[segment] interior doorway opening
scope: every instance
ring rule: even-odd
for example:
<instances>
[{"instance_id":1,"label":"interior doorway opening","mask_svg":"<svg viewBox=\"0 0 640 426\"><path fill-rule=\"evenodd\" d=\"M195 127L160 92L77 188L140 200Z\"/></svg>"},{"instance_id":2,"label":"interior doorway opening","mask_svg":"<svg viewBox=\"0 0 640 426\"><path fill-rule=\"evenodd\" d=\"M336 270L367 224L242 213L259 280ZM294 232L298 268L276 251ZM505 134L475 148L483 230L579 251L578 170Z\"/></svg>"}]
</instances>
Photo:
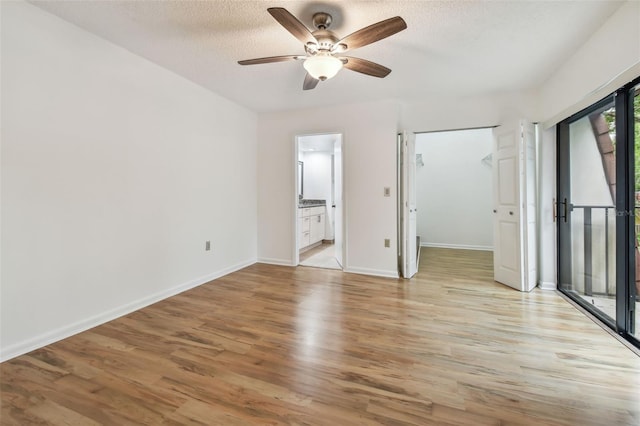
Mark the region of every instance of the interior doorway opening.
<instances>
[{"instance_id":1,"label":"interior doorway opening","mask_svg":"<svg viewBox=\"0 0 640 426\"><path fill-rule=\"evenodd\" d=\"M420 237L420 243L423 248L440 248L493 251L493 217L492 213L493 197L492 168L493 128L481 128L479 129L456 130L416 134L416 181L417 233Z\"/></svg>"},{"instance_id":2,"label":"interior doorway opening","mask_svg":"<svg viewBox=\"0 0 640 426\"><path fill-rule=\"evenodd\" d=\"M295 231L296 239L294 256L296 265L333 269L342 269L344 264L343 258L344 248L343 169L342 153L343 139L340 133L301 135L296 137L296 180L297 194L295 218Z\"/></svg>"},{"instance_id":3,"label":"interior doorway opening","mask_svg":"<svg viewBox=\"0 0 640 426\"><path fill-rule=\"evenodd\" d=\"M537 192L536 175L537 137L536 126L523 118L495 127L417 133L412 155L407 156L408 149L404 150L400 164L400 193L417 191L414 212L418 211L416 228L406 226L407 211L411 212L412 205L409 198L401 198L399 204L399 233L401 243L417 240L424 247L491 251L494 265L494 280L520 291L530 291L537 285ZM431 139L431 152L422 151L419 139ZM414 184L406 185L404 177L415 175ZM432 194L422 194L424 188L436 192ZM401 260L410 258L403 253L398 253ZM413 274L405 274L405 267L402 276L409 279Z\"/></svg>"}]
</instances>

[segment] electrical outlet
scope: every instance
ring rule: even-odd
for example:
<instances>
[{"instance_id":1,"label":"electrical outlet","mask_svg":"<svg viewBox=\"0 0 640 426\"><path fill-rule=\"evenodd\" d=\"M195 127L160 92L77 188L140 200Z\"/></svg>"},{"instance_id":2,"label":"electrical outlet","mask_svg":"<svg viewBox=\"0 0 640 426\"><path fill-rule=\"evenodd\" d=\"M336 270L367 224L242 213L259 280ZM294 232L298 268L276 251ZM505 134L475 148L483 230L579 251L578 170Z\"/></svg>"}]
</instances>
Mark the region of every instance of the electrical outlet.
<instances>
[{"instance_id":1,"label":"electrical outlet","mask_svg":"<svg viewBox=\"0 0 640 426\"><path fill-rule=\"evenodd\" d=\"M390 187L384 187L384 197L390 197Z\"/></svg>"},{"instance_id":2,"label":"electrical outlet","mask_svg":"<svg viewBox=\"0 0 640 426\"><path fill-rule=\"evenodd\" d=\"M384 239L384 246L385 248L389 248L390 246L390 239Z\"/></svg>"},{"instance_id":3,"label":"electrical outlet","mask_svg":"<svg viewBox=\"0 0 640 426\"><path fill-rule=\"evenodd\" d=\"M206 241L205 244L205 251L210 251L211 247L211 245L210 241Z\"/></svg>"}]
</instances>

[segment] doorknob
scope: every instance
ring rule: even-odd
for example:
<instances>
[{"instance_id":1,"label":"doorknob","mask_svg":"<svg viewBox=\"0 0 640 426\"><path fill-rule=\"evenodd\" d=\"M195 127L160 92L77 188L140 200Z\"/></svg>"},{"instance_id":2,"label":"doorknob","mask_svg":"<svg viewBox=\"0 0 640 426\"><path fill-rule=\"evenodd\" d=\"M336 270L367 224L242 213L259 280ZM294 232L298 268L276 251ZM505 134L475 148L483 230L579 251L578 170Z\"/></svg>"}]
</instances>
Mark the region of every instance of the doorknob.
<instances>
[{"instance_id":1,"label":"doorknob","mask_svg":"<svg viewBox=\"0 0 640 426\"><path fill-rule=\"evenodd\" d=\"M497 213L497 210L495 209L493 209L493 213Z\"/></svg>"},{"instance_id":2,"label":"doorknob","mask_svg":"<svg viewBox=\"0 0 640 426\"><path fill-rule=\"evenodd\" d=\"M509 214L512 215L513 215L513 211L510 211Z\"/></svg>"}]
</instances>

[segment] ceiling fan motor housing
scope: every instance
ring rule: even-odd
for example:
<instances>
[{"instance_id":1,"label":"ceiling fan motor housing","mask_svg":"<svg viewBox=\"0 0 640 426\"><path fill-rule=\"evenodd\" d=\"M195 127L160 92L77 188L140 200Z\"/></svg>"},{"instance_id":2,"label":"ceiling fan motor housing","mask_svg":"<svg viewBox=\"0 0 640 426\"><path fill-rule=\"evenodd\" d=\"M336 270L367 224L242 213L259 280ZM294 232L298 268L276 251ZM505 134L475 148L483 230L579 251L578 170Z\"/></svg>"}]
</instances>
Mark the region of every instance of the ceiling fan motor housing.
<instances>
[{"instance_id":1,"label":"ceiling fan motor housing","mask_svg":"<svg viewBox=\"0 0 640 426\"><path fill-rule=\"evenodd\" d=\"M318 29L312 33L318 43L317 46L311 47L307 52L312 54L316 51L335 51L334 45L340 40L332 31L328 30L332 22L332 17L330 14L323 12L314 13L312 20L313 26ZM341 48L340 50L345 50Z\"/></svg>"},{"instance_id":2,"label":"ceiling fan motor housing","mask_svg":"<svg viewBox=\"0 0 640 426\"><path fill-rule=\"evenodd\" d=\"M339 40L337 36L332 32L328 30L323 29L319 29L312 33L318 43L317 46L317 50L324 51L330 51L334 45Z\"/></svg>"},{"instance_id":3,"label":"ceiling fan motor housing","mask_svg":"<svg viewBox=\"0 0 640 426\"><path fill-rule=\"evenodd\" d=\"M332 17L330 14L323 12L319 12L314 14L312 18L313 26L318 29L328 29L332 22Z\"/></svg>"}]
</instances>

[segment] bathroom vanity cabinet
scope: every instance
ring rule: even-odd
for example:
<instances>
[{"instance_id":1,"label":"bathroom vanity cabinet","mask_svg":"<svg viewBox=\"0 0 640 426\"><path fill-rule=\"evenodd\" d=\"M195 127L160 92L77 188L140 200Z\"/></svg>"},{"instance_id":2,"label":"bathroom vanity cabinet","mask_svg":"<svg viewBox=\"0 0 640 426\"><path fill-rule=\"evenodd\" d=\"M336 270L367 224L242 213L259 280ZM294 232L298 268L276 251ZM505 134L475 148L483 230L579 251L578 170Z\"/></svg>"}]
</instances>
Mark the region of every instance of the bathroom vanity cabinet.
<instances>
[{"instance_id":1,"label":"bathroom vanity cabinet","mask_svg":"<svg viewBox=\"0 0 640 426\"><path fill-rule=\"evenodd\" d=\"M325 206L315 206L313 207L300 207L298 210L299 247L301 250L316 244L324 239L325 231L325 222L326 210Z\"/></svg>"}]
</instances>

